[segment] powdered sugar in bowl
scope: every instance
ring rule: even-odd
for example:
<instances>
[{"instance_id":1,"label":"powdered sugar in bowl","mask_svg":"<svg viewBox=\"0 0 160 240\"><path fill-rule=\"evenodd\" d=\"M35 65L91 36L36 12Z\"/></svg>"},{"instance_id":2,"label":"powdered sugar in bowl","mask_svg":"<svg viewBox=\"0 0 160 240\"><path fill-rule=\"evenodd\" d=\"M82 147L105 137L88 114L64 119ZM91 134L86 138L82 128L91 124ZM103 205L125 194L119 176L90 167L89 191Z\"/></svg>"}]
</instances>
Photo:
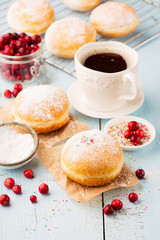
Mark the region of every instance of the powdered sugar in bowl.
<instances>
[{"instance_id":1,"label":"powdered sugar in bowl","mask_svg":"<svg viewBox=\"0 0 160 240\"><path fill-rule=\"evenodd\" d=\"M0 167L2 168L9 169L13 169L21 167L32 160L36 153L39 144L38 137L35 131L30 127L24 124L22 124L15 122L7 122L9 123L4 123L0 124Z\"/></svg>"}]
</instances>

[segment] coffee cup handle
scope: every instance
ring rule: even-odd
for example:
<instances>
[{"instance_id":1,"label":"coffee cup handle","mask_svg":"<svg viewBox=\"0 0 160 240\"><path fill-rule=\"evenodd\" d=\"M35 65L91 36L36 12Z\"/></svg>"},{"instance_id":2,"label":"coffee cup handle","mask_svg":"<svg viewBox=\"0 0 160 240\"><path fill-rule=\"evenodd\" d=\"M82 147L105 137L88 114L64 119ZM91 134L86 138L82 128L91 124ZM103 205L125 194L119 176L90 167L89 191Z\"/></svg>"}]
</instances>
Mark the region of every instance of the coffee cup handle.
<instances>
[{"instance_id":1,"label":"coffee cup handle","mask_svg":"<svg viewBox=\"0 0 160 240\"><path fill-rule=\"evenodd\" d=\"M126 83L128 80L131 84L133 89L133 94L131 95L125 95L121 96L117 99L121 100L120 99L130 100L134 100L136 98L137 94L138 85L137 85L139 80L136 74L130 72L125 74L124 74L122 78L122 81Z\"/></svg>"}]
</instances>

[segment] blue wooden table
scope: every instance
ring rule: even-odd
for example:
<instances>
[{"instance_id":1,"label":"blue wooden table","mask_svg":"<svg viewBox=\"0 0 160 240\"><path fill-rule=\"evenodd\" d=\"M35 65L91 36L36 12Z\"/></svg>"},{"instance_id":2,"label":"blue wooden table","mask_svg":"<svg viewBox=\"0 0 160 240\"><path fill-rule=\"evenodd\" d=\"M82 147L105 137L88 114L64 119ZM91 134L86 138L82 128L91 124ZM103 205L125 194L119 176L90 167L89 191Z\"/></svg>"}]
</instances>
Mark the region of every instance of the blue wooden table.
<instances>
[{"instance_id":1,"label":"blue wooden table","mask_svg":"<svg viewBox=\"0 0 160 240\"><path fill-rule=\"evenodd\" d=\"M159 216L160 212L159 206L160 192L160 92L160 38L157 38L137 50L140 57L139 72L139 76L142 83L145 97L143 105L135 112L131 115L142 117L148 120L155 126L157 133L156 138L152 144L145 148L134 152L124 152L124 160L129 167L134 171L139 167L144 169L146 173L146 178L140 182L140 184L128 189L122 188L109 191L98 196L86 203L80 202L70 199L64 189L59 186L51 175L45 168L39 158L35 157L33 161L22 168L15 170L4 170L0 169L0 194L7 193L11 199L11 204L8 208L0 206L0 240L41 240L45 239L50 240L61 240L66 239L75 240L138 240L160 240ZM76 82L75 78L52 66L48 65L52 80L51 84L62 88L67 92L72 83ZM75 109L71 108L71 112L81 121L89 125L91 129L97 128L99 129L103 128L108 119L103 120L91 118L78 113ZM109 203L116 198L122 200L124 206L121 212L109 217L103 215L103 206ZM6 177L11 177L15 179L16 183L22 186L22 195L16 195L10 190L6 189L3 184ZM0 79L0 107L11 100L4 98L3 93L5 89L12 89L14 85ZM46 196L42 196L38 191L38 185L43 182L48 183L50 190L50 194ZM137 192L139 196L139 200L134 204L129 202L127 196L131 192ZM35 177L32 180L24 178L23 171L28 168L33 169ZM32 194L37 195L39 201L35 204L31 204L29 198Z\"/></svg>"}]
</instances>

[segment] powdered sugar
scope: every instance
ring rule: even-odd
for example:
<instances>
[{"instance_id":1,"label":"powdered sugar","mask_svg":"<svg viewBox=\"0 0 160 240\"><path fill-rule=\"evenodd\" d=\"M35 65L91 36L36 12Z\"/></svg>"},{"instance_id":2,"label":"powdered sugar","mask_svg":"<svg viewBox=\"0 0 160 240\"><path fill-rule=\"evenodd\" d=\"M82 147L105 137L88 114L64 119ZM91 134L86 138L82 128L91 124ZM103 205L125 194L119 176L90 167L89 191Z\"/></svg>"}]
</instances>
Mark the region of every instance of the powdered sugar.
<instances>
[{"instance_id":1,"label":"powdered sugar","mask_svg":"<svg viewBox=\"0 0 160 240\"><path fill-rule=\"evenodd\" d=\"M47 44L49 44L53 45L52 38L54 38L54 43L55 41L57 45L60 40L62 41L61 45L63 45L63 48L67 48L71 45L74 44L78 45L79 44L81 45L87 42L88 35L93 35L93 28L87 24L79 18L74 17L72 18L64 18L53 23L48 29L46 33L46 37L45 38L47 42Z\"/></svg>"},{"instance_id":2,"label":"powdered sugar","mask_svg":"<svg viewBox=\"0 0 160 240\"><path fill-rule=\"evenodd\" d=\"M124 26L131 23L135 20L136 16L134 14L134 10L127 8L129 6L123 3L112 2L108 2L103 4L102 4L99 6L92 12L91 19L96 19L96 22L101 23L104 18L104 22L105 26L112 27L120 26Z\"/></svg>"},{"instance_id":3,"label":"powdered sugar","mask_svg":"<svg viewBox=\"0 0 160 240\"><path fill-rule=\"evenodd\" d=\"M19 94L15 100L14 104L16 109L16 115L22 115L25 117L29 117L30 115L31 120L37 121L42 120L43 122L51 120L55 120L55 119L60 113L61 112L66 110L66 106L68 102L68 99L64 91L58 88L52 86L46 85L43 85L39 86L34 86L27 88L20 93ZM15 112L15 109L12 111Z\"/></svg>"},{"instance_id":4,"label":"powdered sugar","mask_svg":"<svg viewBox=\"0 0 160 240\"><path fill-rule=\"evenodd\" d=\"M0 162L3 163L14 163L23 160L28 157L32 152L34 149L34 140L31 134L26 133L26 134L17 133L16 131L10 128L6 127L1 127L0 130Z\"/></svg>"},{"instance_id":5,"label":"powdered sugar","mask_svg":"<svg viewBox=\"0 0 160 240\"><path fill-rule=\"evenodd\" d=\"M120 148L118 143L117 145L115 140L114 140L109 136L98 130L91 130L89 131L85 131L77 134L70 138L66 143L62 151L62 156L65 152L69 151L72 157L72 161L75 162L79 161L81 159L89 159L89 161L98 166L100 163L100 166L102 161L103 163L105 156L106 158L106 150L110 157L111 158L107 158L108 165L113 166L117 163L116 159L118 154L119 154Z\"/></svg>"}]
</instances>

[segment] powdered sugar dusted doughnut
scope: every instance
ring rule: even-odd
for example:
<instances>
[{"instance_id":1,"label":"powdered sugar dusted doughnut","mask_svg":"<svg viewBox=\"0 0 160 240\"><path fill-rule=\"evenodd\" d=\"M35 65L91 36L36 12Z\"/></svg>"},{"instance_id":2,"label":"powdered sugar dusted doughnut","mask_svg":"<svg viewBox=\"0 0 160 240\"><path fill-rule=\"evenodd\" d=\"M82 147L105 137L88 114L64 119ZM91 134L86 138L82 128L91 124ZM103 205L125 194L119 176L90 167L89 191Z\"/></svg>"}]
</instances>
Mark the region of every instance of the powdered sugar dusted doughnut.
<instances>
[{"instance_id":1,"label":"powdered sugar dusted doughnut","mask_svg":"<svg viewBox=\"0 0 160 240\"><path fill-rule=\"evenodd\" d=\"M97 6L97 5L101 3L102 0L62 0L62 1L68 8L79 11L87 11L92 9Z\"/></svg>"},{"instance_id":2,"label":"powdered sugar dusted doughnut","mask_svg":"<svg viewBox=\"0 0 160 240\"><path fill-rule=\"evenodd\" d=\"M9 9L7 16L7 19L8 23L14 31L21 32L26 32L34 34L40 34L44 32L54 20L55 16L54 11L49 3L45 0L20 0L15 2L14 2Z\"/></svg>"},{"instance_id":3,"label":"powdered sugar dusted doughnut","mask_svg":"<svg viewBox=\"0 0 160 240\"><path fill-rule=\"evenodd\" d=\"M20 92L16 98L13 105L12 113L12 117L14 121L25 123L31 126L35 131L39 133L48 132L55 130L61 127L68 122L69 118L68 112L69 110L69 101L66 93L62 90L53 86L43 85L39 86L35 86L29 87Z\"/></svg>"},{"instance_id":4,"label":"powdered sugar dusted doughnut","mask_svg":"<svg viewBox=\"0 0 160 240\"><path fill-rule=\"evenodd\" d=\"M60 20L56 21L47 29L45 37L45 41L47 49L54 55L61 57L69 58L73 58L76 51L83 45L87 43L96 41L96 32L93 27L87 24L79 18L74 17L72 18L64 18Z\"/></svg>"},{"instance_id":5,"label":"powdered sugar dusted doughnut","mask_svg":"<svg viewBox=\"0 0 160 240\"><path fill-rule=\"evenodd\" d=\"M63 170L66 175L75 181L81 184L89 186L95 186L102 185L110 181L116 177L120 173L123 166L123 154L119 142L114 140L109 136L98 130L88 130L90 131L85 131L77 134L70 138L65 144L62 151L61 156L61 165Z\"/></svg>"},{"instance_id":6,"label":"powdered sugar dusted doughnut","mask_svg":"<svg viewBox=\"0 0 160 240\"><path fill-rule=\"evenodd\" d=\"M119 2L112 2L110 1L100 5L93 10L90 17L90 21L92 25L96 30L99 33L105 36L117 37L129 34L130 33L138 27L139 23L138 17L137 17L136 13L132 7L126 4Z\"/></svg>"}]
</instances>

